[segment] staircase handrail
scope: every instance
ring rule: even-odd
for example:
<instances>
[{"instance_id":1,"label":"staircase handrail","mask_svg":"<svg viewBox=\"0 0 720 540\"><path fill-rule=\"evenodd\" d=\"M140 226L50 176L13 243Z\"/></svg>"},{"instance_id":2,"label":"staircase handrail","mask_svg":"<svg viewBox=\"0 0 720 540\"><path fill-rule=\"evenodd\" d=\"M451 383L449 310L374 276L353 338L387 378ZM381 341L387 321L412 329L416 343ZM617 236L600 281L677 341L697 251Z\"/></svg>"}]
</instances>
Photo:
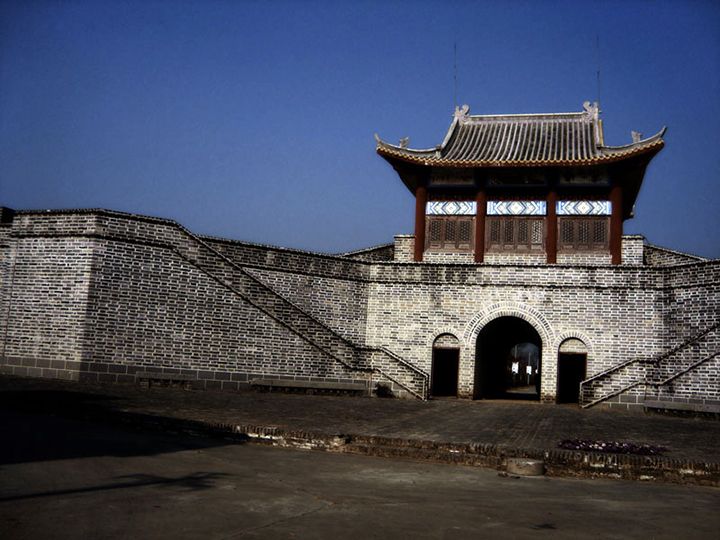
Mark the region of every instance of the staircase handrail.
<instances>
[{"instance_id":1,"label":"staircase handrail","mask_svg":"<svg viewBox=\"0 0 720 540\"><path fill-rule=\"evenodd\" d=\"M335 331L277 292L220 252L180 224L174 223L178 229L191 239L221 259L234 269L241 272L260 286L267 290L280 299L326 330L336 338L340 340L354 350L363 350L383 353L421 376L423 381L422 393L418 393L413 389L385 373L378 368L366 368L350 365L337 356L306 337L276 316L257 304L230 285L202 268L183 254L173 245L173 250L182 258L225 287L294 333L313 346L323 351L348 369L364 372L376 370L400 386L413 395L423 400L427 399L428 374L404 360L384 347L369 347L357 345Z\"/></svg>"},{"instance_id":2,"label":"staircase handrail","mask_svg":"<svg viewBox=\"0 0 720 540\"><path fill-rule=\"evenodd\" d=\"M622 388L609 393L602 396L596 399L589 403L581 405L581 408L586 409L594 406L611 398L623 393L644 383L644 381L636 381L629 384Z\"/></svg>"},{"instance_id":3,"label":"staircase handrail","mask_svg":"<svg viewBox=\"0 0 720 540\"><path fill-rule=\"evenodd\" d=\"M581 406L584 408L589 408L640 385L651 386L658 388L687 373L706 362L720 355L720 352L715 352L686 368L661 381L654 382L649 380L646 378L642 380L633 382L620 389L605 395L589 403Z\"/></svg>"},{"instance_id":4,"label":"staircase handrail","mask_svg":"<svg viewBox=\"0 0 720 540\"><path fill-rule=\"evenodd\" d=\"M311 340L262 306L257 304L230 284L226 283L213 274L209 272L187 257L174 247L171 250L185 261L236 295L244 300L263 313L277 322L314 347L319 349L337 361L348 369L360 371L370 371L365 369L349 364L342 359Z\"/></svg>"},{"instance_id":5,"label":"staircase handrail","mask_svg":"<svg viewBox=\"0 0 720 540\"><path fill-rule=\"evenodd\" d=\"M396 382L418 397L423 400L427 400L427 390L429 386L429 375L423 370L413 365L384 346L360 346L357 348L364 351L379 352L383 353L413 372L420 376L423 382L422 385L422 393L417 392L400 383L380 370L385 376Z\"/></svg>"},{"instance_id":6,"label":"staircase handrail","mask_svg":"<svg viewBox=\"0 0 720 540\"><path fill-rule=\"evenodd\" d=\"M679 345L657 357L651 358L642 357L640 358L633 358L611 367L581 382L581 385L584 385L621 369L624 367L633 363L652 363L656 364L695 343L716 329L720 328L720 322L716 322L704 331L692 337Z\"/></svg>"},{"instance_id":7,"label":"staircase handrail","mask_svg":"<svg viewBox=\"0 0 720 540\"><path fill-rule=\"evenodd\" d=\"M700 360L691 365L684 369L670 376L663 380L659 381L650 381L646 380L645 383L646 384L656 387L662 386L683 375L687 373L706 362L720 355L720 350L719 352L715 352Z\"/></svg>"},{"instance_id":8,"label":"staircase handrail","mask_svg":"<svg viewBox=\"0 0 720 540\"><path fill-rule=\"evenodd\" d=\"M269 286L254 276L244 268L234 262L228 257L213 247L196 235L181 225L177 224L180 229L188 236L220 258L230 266L247 276L256 283L269 291L274 295L294 308L349 346L354 348L358 347L348 339L341 335L321 321L317 319L302 308L278 293Z\"/></svg>"}]
</instances>

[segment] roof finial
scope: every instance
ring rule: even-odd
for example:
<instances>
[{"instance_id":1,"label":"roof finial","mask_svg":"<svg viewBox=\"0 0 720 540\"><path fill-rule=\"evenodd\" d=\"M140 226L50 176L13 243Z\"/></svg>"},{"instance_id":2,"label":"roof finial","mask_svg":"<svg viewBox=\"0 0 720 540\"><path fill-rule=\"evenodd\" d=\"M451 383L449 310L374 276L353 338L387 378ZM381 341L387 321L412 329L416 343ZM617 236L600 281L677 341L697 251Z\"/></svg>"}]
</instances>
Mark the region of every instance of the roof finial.
<instances>
[{"instance_id":1,"label":"roof finial","mask_svg":"<svg viewBox=\"0 0 720 540\"><path fill-rule=\"evenodd\" d=\"M457 42L454 42L454 60L453 64L454 76L454 87L453 106L457 107L457 102L458 104L457 97Z\"/></svg>"},{"instance_id":2,"label":"roof finial","mask_svg":"<svg viewBox=\"0 0 720 540\"><path fill-rule=\"evenodd\" d=\"M460 107L455 106L454 118L463 124L469 122L469 105L465 104Z\"/></svg>"},{"instance_id":3,"label":"roof finial","mask_svg":"<svg viewBox=\"0 0 720 540\"><path fill-rule=\"evenodd\" d=\"M631 131L632 141L633 143L637 143L641 141L642 139L642 134L643 133L632 130L634 131Z\"/></svg>"},{"instance_id":4,"label":"roof finial","mask_svg":"<svg viewBox=\"0 0 720 540\"><path fill-rule=\"evenodd\" d=\"M409 143L409 137L404 137L399 140L399 147L402 148L407 148Z\"/></svg>"},{"instance_id":5,"label":"roof finial","mask_svg":"<svg viewBox=\"0 0 720 540\"><path fill-rule=\"evenodd\" d=\"M599 108L600 101L601 89L601 68L600 47L600 43L599 34L596 34L596 58L597 66L596 77L597 91L596 102Z\"/></svg>"},{"instance_id":6,"label":"roof finial","mask_svg":"<svg viewBox=\"0 0 720 540\"><path fill-rule=\"evenodd\" d=\"M599 104L596 102L591 103L590 101L584 101L583 106L585 113L592 117L593 119L597 120L599 117L600 108L599 110Z\"/></svg>"}]
</instances>

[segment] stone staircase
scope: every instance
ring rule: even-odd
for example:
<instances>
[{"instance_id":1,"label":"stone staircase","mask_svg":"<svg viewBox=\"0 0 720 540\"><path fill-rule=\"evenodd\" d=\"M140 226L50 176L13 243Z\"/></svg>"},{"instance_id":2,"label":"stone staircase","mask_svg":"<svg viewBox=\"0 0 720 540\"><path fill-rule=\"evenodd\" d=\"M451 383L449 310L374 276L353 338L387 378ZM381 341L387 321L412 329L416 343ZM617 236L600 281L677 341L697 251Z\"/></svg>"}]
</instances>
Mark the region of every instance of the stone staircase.
<instances>
[{"instance_id":1,"label":"stone staircase","mask_svg":"<svg viewBox=\"0 0 720 540\"><path fill-rule=\"evenodd\" d=\"M657 400L670 385L720 356L720 323L715 322L686 341L655 358L634 358L619 364L586 380L581 383L580 402L583 408L589 408L602 403L610 404L620 402L628 406L642 406L646 400ZM692 399L687 396L678 399L686 403Z\"/></svg>"},{"instance_id":2,"label":"stone staircase","mask_svg":"<svg viewBox=\"0 0 720 540\"><path fill-rule=\"evenodd\" d=\"M179 224L175 224L183 236L170 239L172 249L176 254L230 291L272 318L315 347L341 364L351 373L366 377L371 373L375 382L382 382L389 385L394 395L401 397L412 397L425 400L428 396L430 376L385 348L359 346L349 341L273 290L220 252Z\"/></svg>"}]
</instances>

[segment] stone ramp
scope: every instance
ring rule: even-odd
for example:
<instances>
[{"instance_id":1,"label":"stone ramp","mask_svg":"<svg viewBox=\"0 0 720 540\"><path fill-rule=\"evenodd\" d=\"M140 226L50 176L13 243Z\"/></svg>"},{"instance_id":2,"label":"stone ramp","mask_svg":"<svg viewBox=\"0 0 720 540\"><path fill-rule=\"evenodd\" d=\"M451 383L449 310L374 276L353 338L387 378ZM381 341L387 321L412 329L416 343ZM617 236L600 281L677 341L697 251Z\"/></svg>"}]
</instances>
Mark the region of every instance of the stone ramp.
<instances>
[{"instance_id":1,"label":"stone ramp","mask_svg":"<svg viewBox=\"0 0 720 540\"><path fill-rule=\"evenodd\" d=\"M173 431L193 432L271 445L464 464L503 469L508 458L519 457L542 459L549 474L659 480L720 486L720 456L716 453L720 440L720 422L710 419L669 417L608 410L581 410L576 407L523 402L442 400L430 402L256 393L223 393L188 391L171 388L142 389L136 386L82 384L59 381L0 377L0 406L31 412L48 411ZM627 442L667 447L667 451L661 457L596 453L558 449L558 443L566 439L586 439Z\"/></svg>"}]
</instances>

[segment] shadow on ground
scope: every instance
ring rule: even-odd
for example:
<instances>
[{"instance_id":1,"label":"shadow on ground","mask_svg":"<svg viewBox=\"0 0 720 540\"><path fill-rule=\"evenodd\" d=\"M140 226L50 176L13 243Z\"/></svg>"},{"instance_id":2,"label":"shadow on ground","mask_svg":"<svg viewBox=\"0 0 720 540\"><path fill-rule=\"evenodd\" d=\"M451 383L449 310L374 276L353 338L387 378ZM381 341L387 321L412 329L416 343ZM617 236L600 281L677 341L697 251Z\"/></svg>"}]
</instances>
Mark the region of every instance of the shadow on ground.
<instances>
[{"instance_id":1,"label":"shadow on ground","mask_svg":"<svg viewBox=\"0 0 720 540\"><path fill-rule=\"evenodd\" d=\"M0 465L53 460L71 459L95 456L128 456L151 455L225 445L229 443L227 439L202 437L192 438L181 438L169 436L152 438L152 445L147 445L147 439L126 436L123 432L111 429L111 425L124 425L132 430L143 431L147 430L202 435L212 435L211 430L204 423L155 415L124 411L118 407L120 401L108 396L84 392L50 390L0 391L0 420L3 442L0 446ZM235 443L242 442L245 438L238 436L233 438ZM88 422L100 422L103 424L92 424Z\"/></svg>"}]
</instances>

